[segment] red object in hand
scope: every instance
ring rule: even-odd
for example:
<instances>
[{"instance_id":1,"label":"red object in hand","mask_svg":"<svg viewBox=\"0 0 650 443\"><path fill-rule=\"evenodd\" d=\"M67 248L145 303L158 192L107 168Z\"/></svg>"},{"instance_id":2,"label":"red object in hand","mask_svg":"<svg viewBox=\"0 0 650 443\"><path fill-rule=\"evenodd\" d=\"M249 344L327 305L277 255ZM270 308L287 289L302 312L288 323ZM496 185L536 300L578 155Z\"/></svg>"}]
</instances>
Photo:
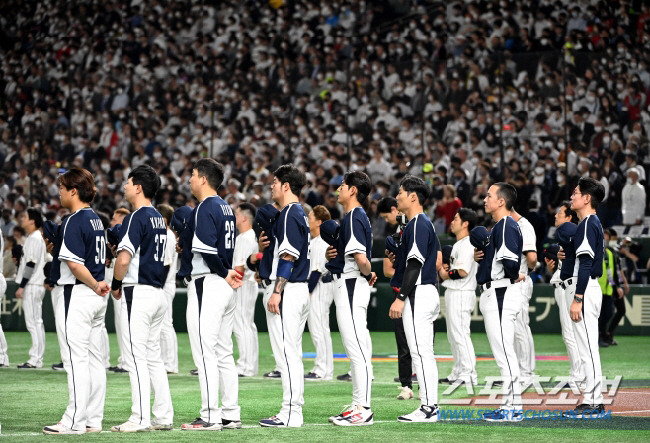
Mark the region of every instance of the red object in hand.
<instances>
[{"instance_id":1,"label":"red object in hand","mask_svg":"<svg viewBox=\"0 0 650 443\"><path fill-rule=\"evenodd\" d=\"M397 294L401 293L400 292L400 288L395 286L392 286L393 291Z\"/></svg>"},{"instance_id":2,"label":"red object in hand","mask_svg":"<svg viewBox=\"0 0 650 443\"><path fill-rule=\"evenodd\" d=\"M236 269L235 270L240 280L241 279L242 279L244 275L244 272Z\"/></svg>"},{"instance_id":3,"label":"red object in hand","mask_svg":"<svg viewBox=\"0 0 650 443\"><path fill-rule=\"evenodd\" d=\"M256 255L256 258L258 261L262 259L263 258L263 254L262 252L258 252Z\"/></svg>"}]
</instances>

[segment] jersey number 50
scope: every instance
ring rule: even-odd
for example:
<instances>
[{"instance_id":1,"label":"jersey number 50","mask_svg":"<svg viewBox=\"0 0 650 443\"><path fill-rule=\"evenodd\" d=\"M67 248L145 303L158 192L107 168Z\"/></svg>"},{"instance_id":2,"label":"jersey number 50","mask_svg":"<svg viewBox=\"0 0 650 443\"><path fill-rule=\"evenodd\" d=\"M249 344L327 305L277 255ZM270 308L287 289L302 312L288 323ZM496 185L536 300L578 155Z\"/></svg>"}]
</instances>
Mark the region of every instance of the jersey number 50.
<instances>
[{"instance_id":1,"label":"jersey number 50","mask_svg":"<svg viewBox=\"0 0 650 443\"><path fill-rule=\"evenodd\" d=\"M106 241L104 236L96 236L96 252L95 263L97 264L102 263L103 265L106 261Z\"/></svg>"}]
</instances>

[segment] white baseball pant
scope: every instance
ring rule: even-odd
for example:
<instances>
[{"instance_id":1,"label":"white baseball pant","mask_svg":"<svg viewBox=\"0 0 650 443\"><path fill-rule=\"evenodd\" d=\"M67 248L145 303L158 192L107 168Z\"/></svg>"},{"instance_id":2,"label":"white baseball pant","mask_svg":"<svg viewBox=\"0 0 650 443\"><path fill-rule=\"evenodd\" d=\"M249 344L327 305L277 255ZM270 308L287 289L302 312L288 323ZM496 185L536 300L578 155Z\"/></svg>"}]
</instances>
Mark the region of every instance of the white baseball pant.
<instances>
[{"instance_id":1,"label":"white baseball pant","mask_svg":"<svg viewBox=\"0 0 650 443\"><path fill-rule=\"evenodd\" d=\"M445 294L447 335L451 348L454 361L452 370L450 374L447 378L450 380L461 380L467 383L477 384L476 359L474 348L471 340L470 331L471 318L476 302L476 291L450 289L446 289Z\"/></svg>"},{"instance_id":2,"label":"white baseball pant","mask_svg":"<svg viewBox=\"0 0 650 443\"><path fill-rule=\"evenodd\" d=\"M569 306L567 306L567 301L564 289L558 284L554 291L555 300L558 306L561 328L563 340L566 346L570 365L569 381L573 383L580 383L584 381L585 375L583 366L573 329L573 325L569 313Z\"/></svg>"},{"instance_id":3,"label":"white baseball pant","mask_svg":"<svg viewBox=\"0 0 650 443\"><path fill-rule=\"evenodd\" d=\"M119 351L119 355L117 361L116 366L120 368L124 368L124 357L122 331L121 329L122 325L121 317L122 311L121 304L121 300L116 300L111 296L112 304L113 302L114 323L116 336L118 344Z\"/></svg>"},{"instance_id":4,"label":"white baseball pant","mask_svg":"<svg viewBox=\"0 0 650 443\"><path fill-rule=\"evenodd\" d=\"M531 330L529 325L530 321L529 314L529 303L532 297L533 289L533 281L528 275L525 280L516 284L521 292L521 309L515 323L515 351L517 355L520 372L521 380L530 380L534 377L536 364L535 356L534 343Z\"/></svg>"},{"instance_id":5,"label":"white baseball pant","mask_svg":"<svg viewBox=\"0 0 650 443\"><path fill-rule=\"evenodd\" d=\"M480 310L484 318L486 331L493 355L499 368L503 383L502 394L502 410L522 410L522 405L519 367L514 346L514 333L516 318L521 309L521 296L520 289L514 284L508 284L507 286L495 288L494 286L484 291L481 295L479 303Z\"/></svg>"},{"instance_id":6,"label":"white baseball pant","mask_svg":"<svg viewBox=\"0 0 650 443\"><path fill-rule=\"evenodd\" d=\"M45 335L44 324L42 318L42 306L45 290L44 285L31 284L27 284L24 289L22 302L25 319L26 327L31 336L32 344L29 351L29 358L28 363L38 368L43 367L43 360L45 349Z\"/></svg>"},{"instance_id":7,"label":"white baseball pant","mask_svg":"<svg viewBox=\"0 0 650 443\"><path fill-rule=\"evenodd\" d=\"M236 365L238 373L245 376L254 376L258 374L258 358L259 354L258 333L254 320L255 306L258 294L258 287L256 281L245 280L240 288L235 290L236 305L233 332L236 339L239 352L239 358Z\"/></svg>"},{"instance_id":8,"label":"white baseball pant","mask_svg":"<svg viewBox=\"0 0 650 443\"><path fill-rule=\"evenodd\" d=\"M602 372L598 341L599 337L598 320L600 314L602 301L602 291L597 279L590 279L586 288L583 300L582 319L578 322L572 322L574 334L585 374L585 389L583 395L583 403L591 405L599 405L603 403L602 384ZM576 288L575 283L567 287L565 291L567 306L569 312L576 292Z\"/></svg>"},{"instance_id":9,"label":"white baseball pant","mask_svg":"<svg viewBox=\"0 0 650 443\"><path fill-rule=\"evenodd\" d=\"M53 298L57 299L55 315L62 360L66 371L68 380L69 402L61 421L64 426L77 430L85 431L86 427L101 428L103 417L106 388L106 376L101 351L98 346L106 308L105 298L97 295L86 284L58 286L53 289Z\"/></svg>"},{"instance_id":10,"label":"white baseball pant","mask_svg":"<svg viewBox=\"0 0 650 443\"><path fill-rule=\"evenodd\" d=\"M421 404L427 406L433 406L438 404L438 372L437 365L434 355L434 323L440 313L440 301L438 292L435 286L431 284L416 286L413 296L407 297L402 315L405 333L409 347L412 360L417 375L420 392Z\"/></svg>"},{"instance_id":11,"label":"white baseball pant","mask_svg":"<svg viewBox=\"0 0 650 443\"><path fill-rule=\"evenodd\" d=\"M160 332L163 318L167 309L167 302L162 289L147 285L132 285L122 287L121 308L121 325L125 368L129 371L132 393L132 411L129 421L138 425L151 426L151 412L159 424L173 424L173 409L167 375L160 354ZM151 389L153 389L154 400L152 409L150 400L151 394Z\"/></svg>"},{"instance_id":12,"label":"white baseball pant","mask_svg":"<svg viewBox=\"0 0 650 443\"><path fill-rule=\"evenodd\" d=\"M107 330L104 322L101 327L100 334L96 335L99 341L97 346L99 347L102 357L104 366L106 369L110 367L110 344ZM111 296L107 297L103 297L104 303L107 308L109 300L107 299Z\"/></svg>"},{"instance_id":13,"label":"white baseball pant","mask_svg":"<svg viewBox=\"0 0 650 443\"><path fill-rule=\"evenodd\" d=\"M171 282L163 287L163 291L166 298L168 307L163 318L160 337L161 358L168 373L178 373L178 347L177 338L173 324L173 303L176 287L175 282Z\"/></svg>"},{"instance_id":14,"label":"white baseball pant","mask_svg":"<svg viewBox=\"0 0 650 443\"><path fill-rule=\"evenodd\" d=\"M302 337L309 312L309 297L308 284L304 283L286 283L282 297L280 308L281 315L268 312L267 306L274 289L274 284L267 287L264 296L263 303L266 310L266 316L270 339L277 367L281 374L283 390L283 397L282 406L277 416L287 427L300 427L304 423L302 409L304 402L304 367L302 359Z\"/></svg>"},{"instance_id":15,"label":"white baseball pant","mask_svg":"<svg viewBox=\"0 0 650 443\"><path fill-rule=\"evenodd\" d=\"M2 327L0 322L0 365L9 366L8 352L8 348L4 333ZM0 304L4 298L7 286L4 276L0 272Z\"/></svg>"},{"instance_id":16,"label":"white baseball pant","mask_svg":"<svg viewBox=\"0 0 650 443\"><path fill-rule=\"evenodd\" d=\"M367 326L367 309L370 297L370 287L365 279L356 273L349 276L343 275L334 281L334 299L336 306L337 321L343 344L350 361L351 373L353 388L353 395L352 406L370 407L371 399L371 388L373 376L371 358L371 341Z\"/></svg>"},{"instance_id":17,"label":"white baseball pant","mask_svg":"<svg viewBox=\"0 0 650 443\"><path fill-rule=\"evenodd\" d=\"M310 306L308 320L308 325L310 333L316 352L316 357L314 361L314 367L311 371L326 380L333 379L333 355L332 342L330 330L330 307L333 301L334 296L332 283L327 283L319 282L314 289L310 296Z\"/></svg>"},{"instance_id":18,"label":"white baseball pant","mask_svg":"<svg viewBox=\"0 0 650 443\"><path fill-rule=\"evenodd\" d=\"M200 413L201 419L209 423L222 423L222 418L233 421L240 421L240 408L238 404L238 376L233 355L232 333L236 304L233 290L224 279L215 274L208 274L201 276L193 276L188 288L188 301L186 315L189 338L194 362L197 368L202 400L202 405ZM219 397L220 393L222 407L219 409Z\"/></svg>"}]
</instances>

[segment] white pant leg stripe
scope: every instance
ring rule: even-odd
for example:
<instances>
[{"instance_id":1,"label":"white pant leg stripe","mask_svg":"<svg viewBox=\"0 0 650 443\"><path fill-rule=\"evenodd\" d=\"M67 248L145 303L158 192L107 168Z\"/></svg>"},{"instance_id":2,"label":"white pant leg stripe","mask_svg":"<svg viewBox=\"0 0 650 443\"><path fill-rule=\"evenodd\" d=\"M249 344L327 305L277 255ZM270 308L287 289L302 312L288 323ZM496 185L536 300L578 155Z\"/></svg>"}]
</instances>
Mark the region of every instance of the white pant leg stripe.
<instances>
[{"instance_id":1,"label":"white pant leg stripe","mask_svg":"<svg viewBox=\"0 0 650 443\"><path fill-rule=\"evenodd\" d=\"M289 412L287 420L286 426L289 426L292 409L293 396L291 378L289 362L286 353L286 346L284 328L283 304L281 299L279 307L281 320L282 334L283 355L284 355L287 373L289 381L289 389L290 393L289 406Z\"/></svg>"},{"instance_id":2,"label":"white pant leg stripe","mask_svg":"<svg viewBox=\"0 0 650 443\"><path fill-rule=\"evenodd\" d=\"M501 306L498 305L498 298L497 300L497 304L499 311L499 319L502 344L510 376L510 391L513 401L513 406L515 401L514 384L515 380L513 380L511 369L505 346L505 343L503 339L502 318L503 304L503 300ZM505 293L507 289L503 288L498 288L500 289L495 289L495 296L497 290L502 289L503 291L503 298L505 298Z\"/></svg>"},{"instance_id":3,"label":"white pant leg stripe","mask_svg":"<svg viewBox=\"0 0 650 443\"><path fill-rule=\"evenodd\" d=\"M131 315L133 296L133 287L125 288L124 289L127 305L127 314L129 329L129 341L135 370L136 374L136 378L138 382L139 403L140 409L140 424L142 424L143 413L142 408L142 399L140 382L136 359L133 350L132 336L131 325Z\"/></svg>"},{"instance_id":4,"label":"white pant leg stripe","mask_svg":"<svg viewBox=\"0 0 650 443\"><path fill-rule=\"evenodd\" d=\"M71 300L72 285L66 285L64 288L65 317L65 330L66 344L68 347L70 362L72 376L73 386L73 392L75 407L75 411L72 416L71 428L74 428L74 421L76 414L77 409L76 392L76 384L74 374L74 368L72 360L72 354L70 346L68 340L68 331L67 327L68 323L68 313L69 307Z\"/></svg>"},{"instance_id":5,"label":"white pant leg stripe","mask_svg":"<svg viewBox=\"0 0 650 443\"><path fill-rule=\"evenodd\" d=\"M593 373L594 385L591 395L592 402L594 401L596 394L596 389L599 384L599 380L596 380L596 376L595 365L591 348L586 322L584 310L584 303L582 309L582 321L584 325L585 329L585 335L586 337L591 360Z\"/></svg>"},{"instance_id":6,"label":"white pant leg stripe","mask_svg":"<svg viewBox=\"0 0 650 443\"><path fill-rule=\"evenodd\" d=\"M369 387L370 378L368 372L368 363L366 357L363 352L363 348L360 343L358 336L356 325L354 317L353 303L352 302L354 294L354 290L356 283L356 279L348 279L345 281L348 294L348 298L350 302L351 317L356 340L358 344L360 352L364 361L364 363L366 374L366 404L369 404L368 396L370 392L370 385ZM352 281L351 285L347 284Z\"/></svg>"}]
</instances>

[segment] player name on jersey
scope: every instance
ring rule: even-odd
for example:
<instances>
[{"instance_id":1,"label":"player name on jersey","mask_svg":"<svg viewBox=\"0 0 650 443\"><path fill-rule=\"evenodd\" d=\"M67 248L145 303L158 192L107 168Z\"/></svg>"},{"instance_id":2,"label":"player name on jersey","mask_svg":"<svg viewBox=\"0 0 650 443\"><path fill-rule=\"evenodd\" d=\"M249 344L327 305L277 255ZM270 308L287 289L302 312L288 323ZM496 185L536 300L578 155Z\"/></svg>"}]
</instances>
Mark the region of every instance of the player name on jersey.
<instances>
[{"instance_id":1,"label":"player name on jersey","mask_svg":"<svg viewBox=\"0 0 650 443\"><path fill-rule=\"evenodd\" d=\"M166 226L165 221L163 217L150 217L150 221L152 225L152 228L157 229L166 229Z\"/></svg>"},{"instance_id":2,"label":"player name on jersey","mask_svg":"<svg viewBox=\"0 0 650 443\"><path fill-rule=\"evenodd\" d=\"M89 221L94 230L99 231L104 231L104 227L102 222L98 219L90 219Z\"/></svg>"}]
</instances>

